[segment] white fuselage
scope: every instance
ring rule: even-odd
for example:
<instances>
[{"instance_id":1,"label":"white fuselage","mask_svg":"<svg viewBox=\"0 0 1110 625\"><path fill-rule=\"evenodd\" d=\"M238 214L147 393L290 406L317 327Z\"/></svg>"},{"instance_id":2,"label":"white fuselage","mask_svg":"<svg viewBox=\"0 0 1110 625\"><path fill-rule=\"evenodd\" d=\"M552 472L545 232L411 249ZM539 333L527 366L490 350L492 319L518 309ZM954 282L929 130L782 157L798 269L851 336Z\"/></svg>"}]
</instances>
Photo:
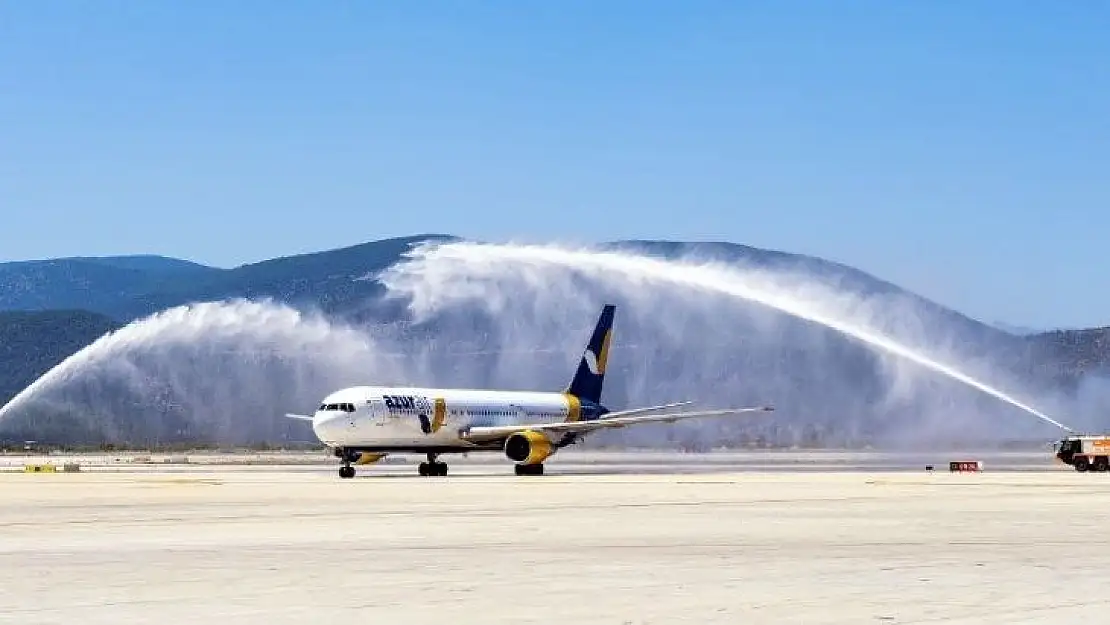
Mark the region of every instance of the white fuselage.
<instances>
[{"instance_id":1,"label":"white fuselage","mask_svg":"<svg viewBox=\"0 0 1110 625\"><path fill-rule=\"evenodd\" d=\"M469 427L509 425L520 423L544 423L580 420L583 412L579 399L566 393L400 387L378 387L362 386L340 390L325 398L313 416L312 426L317 437L328 446L361 449L420 448L474 448L476 444L460 437L459 433Z\"/></svg>"}]
</instances>

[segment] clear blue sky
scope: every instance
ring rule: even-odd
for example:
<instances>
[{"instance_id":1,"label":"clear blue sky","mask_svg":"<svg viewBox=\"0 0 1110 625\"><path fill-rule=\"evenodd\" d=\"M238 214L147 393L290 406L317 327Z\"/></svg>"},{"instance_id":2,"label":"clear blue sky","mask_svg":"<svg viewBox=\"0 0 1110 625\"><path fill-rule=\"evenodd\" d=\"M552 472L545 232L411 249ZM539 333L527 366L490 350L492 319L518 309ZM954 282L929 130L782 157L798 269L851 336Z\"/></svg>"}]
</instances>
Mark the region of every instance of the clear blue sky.
<instances>
[{"instance_id":1,"label":"clear blue sky","mask_svg":"<svg viewBox=\"0 0 1110 625\"><path fill-rule=\"evenodd\" d=\"M0 4L0 207L0 260L155 252L222 266L430 230L489 240L660 238L730 241L821 256L852 264L987 321L1036 326L1110 325L1110 4L1095 2L830 2L474 1L435 2L107 1L82 3L39 0Z\"/></svg>"}]
</instances>

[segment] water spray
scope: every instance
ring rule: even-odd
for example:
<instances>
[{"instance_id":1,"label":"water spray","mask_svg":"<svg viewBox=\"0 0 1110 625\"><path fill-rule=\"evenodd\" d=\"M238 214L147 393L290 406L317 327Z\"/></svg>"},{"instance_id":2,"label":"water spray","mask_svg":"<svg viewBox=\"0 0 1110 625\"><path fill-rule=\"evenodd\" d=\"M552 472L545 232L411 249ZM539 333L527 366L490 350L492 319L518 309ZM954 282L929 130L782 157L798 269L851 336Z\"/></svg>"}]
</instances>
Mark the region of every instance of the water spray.
<instances>
[{"instance_id":1,"label":"water spray","mask_svg":"<svg viewBox=\"0 0 1110 625\"><path fill-rule=\"evenodd\" d=\"M325 383L342 381L326 375L328 361L341 366L364 357L375 349L374 341L355 329L331 322L321 317L270 303L235 300L228 302L212 302L172 308L137 321L104 336L59 363L0 408L0 423L20 408L66 384L87 377L109 377L120 381L137 395L142 395L154 386L169 386L176 396L188 403L191 395L227 396L224 407L232 413L250 409L251 402L271 391L251 374L252 367L264 372L266 363L281 362L301 362L307 365L306 371L324 374ZM241 365L237 375L238 387L214 390L221 382L221 372L213 365L230 362ZM295 374L287 385L300 383Z\"/></svg>"},{"instance_id":2,"label":"water spray","mask_svg":"<svg viewBox=\"0 0 1110 625\"><path fill-rule=\"evenodd\" d=\"M873 331L823 312L817 298L801 299L777 280L788 276L740 270L731 265L718 262L671 261L621 252L588 250L546 245L510 245L455 242L417 246L406 260L385 270L379 278L391 291L411 297L413 310L424 314L447 302L459 299L482 302L494 309L500 308L511 292L498 289L498 283L507 278L515 278L538 290L546 287L544 280L551 275L543 267L558 267L611 279L611 284L628 292L647 282L669 283L680 287L719 293L757 303L801 319L819 324L874 347L918 364L988 394L1068 432L1072 429L1005 393L967 375L950 365L937 361ZM824 291L819 299L827 303L845 296Z\"/></svg>"},{"instance_id":3,"label":"water spray","mask_svg":"<svg viewBox=\"0 0 1110 625\"><path fill-rule=\"evenodd\" d=\"M742 268L726 263L665 260L622 252L602 252L564 247L450 243L418 247L406 258L378 276L390 297L406 298L417 324L436 316L435 333L414 338L407 324L383 324L366 330L269 302L215 302L174 308L137 321L98 340L60 363L0 408L0 424L31 407L63 408L76 413L109 412L120 383L102 384L102 380L118 379L131 395L146 401L158 391L180 406L183 420L226 441L272 437L289 424L279 416L289 410L312 405L333 389L354 384L398 384L529 389L558 387L580 354L580 337L569 332L596 313L590 289L619 293L637 303L622 318L622 335L635 346L638 334L650 339L641 351L645 370L650 359L681 360L678 375L661 379L614 377L640 399L717 395L723 384L732 394L749 392L747 381L720 377L712 365L729 362L747 339L716 336L705 327L731 332L737 315L757 325L764 322L740 304L755 303L825 327L889 354L932 370L1003 401L1066 431L1071 429L1001 391L888 336L866 323L867 311L859 298L815 286L810 277ZM682 306L696 316L701 336L690 337L663 320L667 310ZM471 313L476 304L497 345L475 335ZM111 435L121 429L106 414L102 430ZM619 358L637 359L621 349Z\"/></svg>"}]
</instances>

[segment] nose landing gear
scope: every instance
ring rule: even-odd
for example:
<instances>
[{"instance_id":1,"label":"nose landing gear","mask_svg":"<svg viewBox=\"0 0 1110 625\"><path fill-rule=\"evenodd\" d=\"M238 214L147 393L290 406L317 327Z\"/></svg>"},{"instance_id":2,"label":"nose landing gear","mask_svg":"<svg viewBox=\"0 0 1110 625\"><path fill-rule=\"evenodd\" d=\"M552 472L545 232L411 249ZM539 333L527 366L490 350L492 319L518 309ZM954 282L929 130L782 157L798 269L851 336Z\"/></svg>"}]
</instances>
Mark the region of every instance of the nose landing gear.
<instances>
[{"instance_id":1,"label":"nose landing gear","mask_svg":"<svg viewBox=\"0 0 1110 625\"><path fill-rule=\"evenodd\" d=\"M341 460L341 466L339 470L339 476L344 479L349 479L355 477L355 469L350 464L358 459L358 453L352 453L345 449L341 448L336 448L333 453L337 457Z\"/></svg>"}]
</instances>

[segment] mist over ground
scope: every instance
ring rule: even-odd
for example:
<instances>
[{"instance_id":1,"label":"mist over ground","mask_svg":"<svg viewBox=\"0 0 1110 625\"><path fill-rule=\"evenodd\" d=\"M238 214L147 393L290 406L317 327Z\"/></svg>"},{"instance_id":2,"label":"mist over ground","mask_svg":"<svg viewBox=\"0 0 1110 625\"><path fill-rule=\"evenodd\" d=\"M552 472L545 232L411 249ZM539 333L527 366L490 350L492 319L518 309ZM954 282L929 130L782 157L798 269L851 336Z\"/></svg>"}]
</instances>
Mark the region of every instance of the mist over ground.
<instances>
[{"instance_id":1,"label":"mist over ground","mask_svg":"<svg viewBox=\"0 0 1110 625\"><path fill-rule=\"evenodd\" d=\"M189 441L229 445L313 441L308 425L282 418L284 412L309 412L327 392L352 384L401 384L559 391L567 384L603 303L618 304L603 401L613 409L691 399L706 407L773 404L777 411L767 416L710 419L605 432L590 437L585 444L700 449L723 446L896 447L921 448L987 446L1058 439L1062 431L1006 400L1026 404L1079 429L1102 430L1110 416L1110 383L1090 375L1073 391L1062 391L1044 376L1033 375L1024 347L998 339L989 344L957 327L945 327L917 301L898 294L863 292L797 267L767 267L715 261L702 252L697 258L663 259L622 251L451 242L417 247L408 258L384 271L349 276L351 281L378 280L387 288L383 298L359 303L356 314L329 313L264 301L211 302L175 308L136 322L94 343L54 369L0 410L0 431L8 436L72 442L162 443ZM971 376L991 388L975 388L951 376Z\"/></svg>"}]
</instances>

